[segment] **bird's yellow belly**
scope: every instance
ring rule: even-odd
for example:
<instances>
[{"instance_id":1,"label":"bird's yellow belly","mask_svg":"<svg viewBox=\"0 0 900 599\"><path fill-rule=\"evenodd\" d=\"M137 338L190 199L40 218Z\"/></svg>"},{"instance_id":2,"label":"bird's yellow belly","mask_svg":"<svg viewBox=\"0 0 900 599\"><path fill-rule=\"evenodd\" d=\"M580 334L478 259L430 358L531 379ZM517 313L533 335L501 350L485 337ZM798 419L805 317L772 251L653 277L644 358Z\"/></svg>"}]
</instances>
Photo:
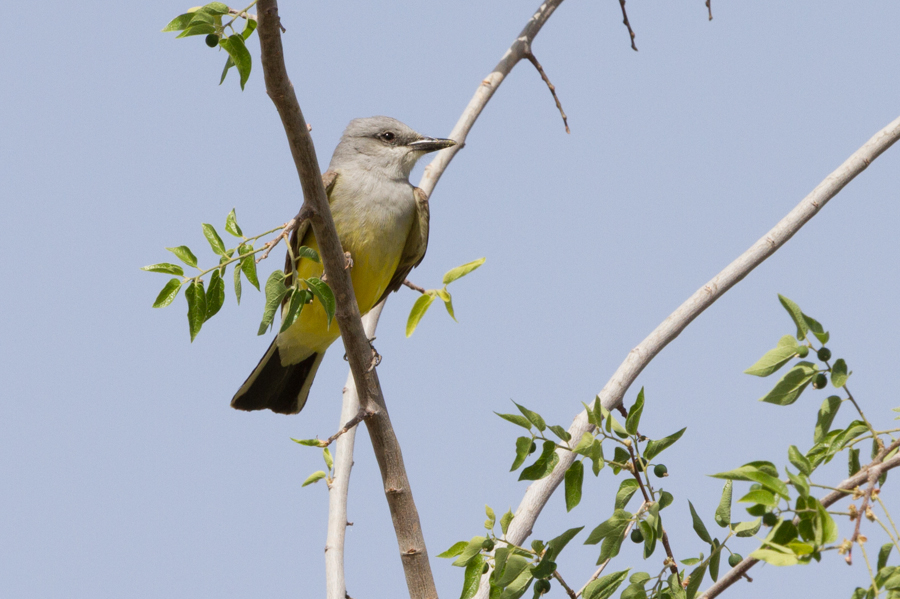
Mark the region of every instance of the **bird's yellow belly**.
<instances>
[{"instance_id":1,"label":"bird's yellow belly","mask_svg":"<svg viewBox=\"0 0 900 599\"><path fill-rule=\"evenodd\" d=\"M406 236L390 236L379 232L377 240L374 234L341 240L345 251L350 252L352 261L351 278L360 313L365 314L372 309L387 287L398 266ZM282 361L284 365L296 363L315 353L324 352L340 335L338 324L334 320L329 327L323 305L316 299L304 307L298 320L286 331L278 335L277 342ZM297 266L300 279L323 276L323 265L303 258ZM318 252L319 248L311 229L304 239L303 244Z\"/></svg>"}]
</instances>

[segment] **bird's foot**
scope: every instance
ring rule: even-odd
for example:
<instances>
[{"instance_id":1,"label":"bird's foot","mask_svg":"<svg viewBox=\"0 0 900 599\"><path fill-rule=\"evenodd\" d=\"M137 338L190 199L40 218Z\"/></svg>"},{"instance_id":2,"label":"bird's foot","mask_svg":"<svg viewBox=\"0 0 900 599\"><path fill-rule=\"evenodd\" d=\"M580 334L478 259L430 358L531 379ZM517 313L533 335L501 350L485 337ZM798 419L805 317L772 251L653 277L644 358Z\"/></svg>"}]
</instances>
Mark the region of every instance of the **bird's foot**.
<instances>
[{"instance_id":1,"label":"bird's foot","mask_svg":"<svg viewBox=\"0 0 900 599\"><path fill-rule=\"evenodd\" d=\"M351 269L353 266L353 262L351 253L346 251L344 252L345 262L345 269Z\"/></svg>"},{"instance_id":2,"label":"bird's foot","mask_svg":"<svg viewBox=\"0 0 900 599\"><path fill-rule=\"evenodd\" d=\"M369 340L370 347L372 351L372 360L368 369L368 372L370 372L382 362L382 356L378 353L373 344L375 337Z\"/></svg>"}]
</instances>

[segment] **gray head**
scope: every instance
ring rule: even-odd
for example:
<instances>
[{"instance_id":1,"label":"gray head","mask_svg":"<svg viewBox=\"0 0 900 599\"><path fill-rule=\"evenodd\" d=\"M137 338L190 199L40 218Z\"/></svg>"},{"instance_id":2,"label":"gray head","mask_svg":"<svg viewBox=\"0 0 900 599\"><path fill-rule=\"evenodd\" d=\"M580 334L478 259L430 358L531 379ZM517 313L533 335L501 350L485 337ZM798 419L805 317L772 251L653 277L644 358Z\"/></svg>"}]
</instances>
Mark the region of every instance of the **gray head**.
<instances>
[{"instance_id":1,"label":"gray head","mask_svg":"<svg viewBox=\"0 0 900 599\"><path fill-rule=\"evenodd\" d=\"M390 117L377 116L352 120L344 132L331 160L329 170L342 170L359 169L378 172L389 178L407 181L410 173L418 159L427 153L456 145L454 140L432 138L421 135L406 125Z\"/></svg>"}]
</instances>

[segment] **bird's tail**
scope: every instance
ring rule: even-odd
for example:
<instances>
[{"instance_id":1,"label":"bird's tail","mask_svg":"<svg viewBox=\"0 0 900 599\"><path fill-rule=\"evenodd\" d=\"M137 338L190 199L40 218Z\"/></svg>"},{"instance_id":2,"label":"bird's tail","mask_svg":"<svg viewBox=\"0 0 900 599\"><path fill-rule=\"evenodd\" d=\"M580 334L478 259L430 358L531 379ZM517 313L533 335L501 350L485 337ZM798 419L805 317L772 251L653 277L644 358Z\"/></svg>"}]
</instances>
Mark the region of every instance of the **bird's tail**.
<instances>
[{"instance_id":1,"label":"bird's tail","mask_svg":"<svg viewBox=\"0 0 900 599\"><path fill-rule=\"evenodd\" d=\"M269 409L276 413L293 414L300 412L305 404L317 370L324 356L324 352L315 353L298 363L286 366L282 365L277 344L273 342L259 363L232 399L231 406L236 409L248 411Z\"/></svg>"}]
</instances>

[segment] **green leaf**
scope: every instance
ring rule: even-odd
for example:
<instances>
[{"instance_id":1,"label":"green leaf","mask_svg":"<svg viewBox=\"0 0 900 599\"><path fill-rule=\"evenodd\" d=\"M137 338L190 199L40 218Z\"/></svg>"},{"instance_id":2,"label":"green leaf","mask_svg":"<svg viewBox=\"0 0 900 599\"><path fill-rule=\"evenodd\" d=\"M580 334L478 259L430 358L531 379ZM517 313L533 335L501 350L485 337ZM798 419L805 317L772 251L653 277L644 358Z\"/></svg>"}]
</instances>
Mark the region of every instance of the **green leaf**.
<instances>
[{"instance_id":1,"label":"green leaf","mask_svg":"<svg viewBox=\"0 0 900 599\"><path fill-rule=\"evenodd\" d=\"M273 322L275 315L281 304L282 299L289 290L284 285L285 276L282 271L276 270L271 273L265 285L266 303L262 320L258 331L258 335L262 335L266 333Z\"/></svg>"},{"instance_id":2,"label":"green leaf","mask_svg":"<svg viewBox=\"0 0 900 599\"><path fill-rule=\"evenodd\" d=\"M547 427L543 418L537 413L526 408L515 402L513 402L520 411L539 431L543 432Z\"/></svg>"},{"instance_id":3,"label":"green leaf","mask_svg":"<svg viewBox=\"0 0 900 599\"><path fill-rule=\"evenodd\" d=\"M213 270L211 277L209 287L206 293L206 311L205 320L209 320L213 316L220 310L224 302L225 296L224 282L220 275L218 270Z\"/></svg>"},{"instance_id":4,"label":"green leaf","mask_svg":"<svg viewBox=\"0 0 900 599\"><path fill-rule=\"evenodd\" d=\"M814 363L803 361L798 363L782 377L772 390L759 400L761 401L783 406L793 404L806 387L813 379L818 371Z\"/></svg>"},{"instance_id":5,"label":"green leaf","mask_svg":"<svg viewBox=\"0 0 900 599\"><path fill-rule=\"evenodd\" d=\"M160 263L156 264L150 265L141 268L141 270L152 272L170 274L181 276L185 275L184 274L182 267L178 265L169 263Z\"/></svg>"},{"instance_id":6,"label":"green leaf","mask_svg":"<svg viewBox=\"0 0 900 599\"><path fill-rule=\"evenodd\" d=\"M582 460L576 460L569 468L566 472L564 480L565 484L565 498L567 511L570 511L580 503L582 495L582 486L584 474L584 466Z\"/></svg>"},{"instance_id":7,"label":"green leaf","mask_svg":"<svg viewBox=\"0 0 900 599\"><path fill-rule=\"evenodd\" d=\"M817 443L821 442L829 431L835 417L841 405L842 401L840 397L836 396L829 396L822 404L817 416L817 421L814 434L814 442Z\"/></svg>"},{"instance_id":8,"label":"green leaf","mask_svg":"<svg viewBox=\"0 0 900 599\"><path fill-rule=\"evenodd\" d=\"M530 421L526 418L522 416L515 414L505 414L494 412L495 414L504 419L528 430L530 430L532 425Z\"/></svg>"},{"instance_id":9,"label":"green leaf","mask_svg":"<svg viewBox=\"0 0 900 599\"><path fill-rule=\"evenodd\" d=\"M485 262L486 258L481 258L454 268L446 273L443 278L443 284L447 285L473 271L479 267Z\"/></svg>"},{"instance_id":10,"label":"green leaf","mask_svg":"<svg viewBox=\"0 0 900 599\"><path fill-rule=\"evenodd\" d=\"M754 535L760 530L762 519L758 517L755 521L743 522L733 524L731 529L737 537L749 537Z\"/></svg>"},{"instance_id":11,"label":"green leaf","mask_svg":"<svg viewBox=\"0 0 900 599\"><path fill-rule=\"evenodd\" d=\"M534 464L525 468L520 474L518 480L539 480L549 475L558 462L559 457L555 450L555 443L551 441L544 441L543 446L542 453Z\"/></svg>"},{"instance_id":12,"label":"green leaf","mask_svg":"<svg viewBox=\"0 0 900 599\"><path fill-rule=\"evenodd\" d=\"M878 554L876 571L880 571L887 565L887 561L889 557L891 551L893 547L893 543L887 543L881 547Z\"/></svg>"},{"instance_id":13,"label":"green leaf","mask_svg":"<svg viewBox=\"0 0 900 599\"><path fill-rule=\"evenodd\" d=\"M336 309L336 302L334 294L329 285L320 279L313 277L304 280L309 289L321 303L325 311L327 318L328 327L330 327L334 317Z\"/></svg>"},{"instance_id":14,"label":"green leaf","mask_svg":"<svg viewBox=\"0 0 900 599\"><path fill-rule=\"evenodd\" d=\"M843 387L846 383L847 379L849 376L847 365L844 359L838 359L832 367L831 374L831 380L834 387L839 388Z\"/></svg>"},{"instance_id":15,"label":"green leaf","mask_svg":"<svg viewBox=\"0 0 900 599\"><path fill-rule=\"evenodd\" d=\"M305 258L317 263L321 263L321 259L318 253L314 250L306 246L299 246L295 251L295 258L298 260Z\"/></svg>"},{"instance_id":16,"label":"green leaf","mask_svg":"<svg viewBox=\"0 0 900 599\"><path fill-rule=\"evenodd\" d=\"M654 552L657 540L657 533L656 528L647 521L639 521L637 524L641 530L644 540L643 555L644 559L648 559L652 554Z\"/></svg>"},{"instance_id":17,"label":"green leaf","mask_svg":"<svg viewBox=\"0 0 900 599\"><path fill-rule=\"evenodd\" d=\"M197 259L196 257L187 246L180 246L176 247L165 248L174 254L183 262L189 266L197 267Z\"/></svg>"},{"instance_id":18,"label":"green leaf","mask_svg":"<svg viewBox=\"0 0 900 599\"><path fill-rule=\"evenodd\" d=\"M185 296L188 304L188 317L191 342L193 341L199 332L206 317L207 312L206 297L204 289L204 284L201 279L198 284L194 281L191 282L185 292Z\"/></svg>"},{"instance_id":19,"label":"green leaf","mask_svg":"<svg viewBox=\"0 0 900 599\"><path fill-rule=\"evenodd\" d=\"M708 564L710 576L714 583L717 581L719 572L720 560L722 553L718 539L714 539Z\"/></svg>"},{"instance_id":20,"label":"green leaf","mask_svg":"<svg viewBox=\"0 0 900 599\"><path fill-rule=\"evenodd\" d=\"M213 251L220 256L225 256L227 255L225 246L223 241L212 224L203 223L202 226L203 232Z\"/></svg>"},{"instance_id":21,"label":"green leaf","mask_svg":"<svg viewBox=\"0 0 900 599\"><path fill-rule=\"evenodd\" d=\"M166 284L160 292L153 304L153 308L160 308L165 307L171 304L177 296L182 285L182 280L175 278L171 278Z\"/></svg>"},{"instance_id":22,"label":"green leaf","mask_svg":"<svg viewBox=\"0 0 900 599\"><path fill-rule=\"evenodd\" d=\"M409 315L406 328L406 338L410 337L413 333L424 315L434 300L436 296L426 293L419 297L414 304Z\"/></svg>"},{"instance_id":23,"label":"green leaf","mask_svg":"<svg viewBox=\"0 0 900 599\"><path fill-rule=\"evenodd\" d=\"M595 528L584 542L585 545L595 545L601 541L609 537L621 537L632 518L632 514L623 510L616 510L610 518Z\"/></svg>"},{"instance_id":24,"label":"green leaf","mask_svg":"<svg viewBox=\"0 0 900 599\"><path fill-rule=\"evenodd\" d=\"M212 2L207 4L200 8L200 10L214 15L223 15L229 13L229 7L223 3L219 2Z\"/></svg>"},{"instance_id":25,"label":"green leaf","mask_svg":"<svg viewBox=\"0 0 900 599\"><path fill-rule=\"evenodd\" d=\"M798 558L792 553L786 553L769 549L763 549L761 548L751 553L749 557L768 563L775 566L786 566L797 565L799 562Z\"/></svg>"},{"instance_id":26,"label":"green leaf","mask_svg":"<svg viewBox=\"0 0 900 599\"><path fill-rule=\"evenodd\" d=\"M726 528L729 526L731 518L731 513L732 491L733 483L731 480L727 480L724 487L720 501L715 513L715 522L721 527Z\"/></svg>"},{"instance_id":27,"label":"green leaf","mask_svg":"<svg viewBox=\"0 0 900 599\"><path fill-rule=\"evenodd\" d=\"M711 475L715 478L756 482L787 499L791 499L786 485L776 477L770 475L764 472L755 466L749 464L730 471Z\"/></svg>"},{"instance_id":28,"label":"green leaf","mask_svg":"<svg viewBox=\"0 0 900 599\"><path fill-rule=\"evenodd\" d=\"M246 19L245 26L241 33L242 37L246 41L257 27L257 21L250 19Z\"/></svg>"},{"instance_id":29,"label":"green leaf","mask_svg":"<svg viewBox=\"0 0 900 599\"><path fill-rule=\"evenodd\" d=\"M686 429L686 427L662 439L649 441L644 452L643 457L648 460L651 460L680 439Z\"/></svg>"},{"instance_id":30,"label":"green leaf","mask_svg":"<svg viewBox=\"0 0 900 599\"><path fill-rule=\"evenodd\" d=\"M331 453L326 446L323 450L323 458L329 471L333 468L333 458Z\"/></svg>"},{"instance_id":31,"label":"green leaf","mask_svg":"<svg viewBox=\"0 0 900 599\"><path fill-rule=\"evenodd\" d=\"M238 224L236 220L236 213L234 207L227 216L226 220L225 229L226 231L236 237L243 237L242 231Z\"/></svg>"},{"instance_id":32,"label":"green leaf","mask_svg":"<svg viewBox=\"0 0 900 599\"><path fill-rule=\"evenodd\" d=\"M480 554L482 547L482 545L487 538L483 536L473 536L470 540L465 548L460 553L458 558L451 564L458 567L466 566L475 556Z\"/></svg>"},{"instance_id":33,"label":"green leaf","mask_svg":"<svg viewBox=\"0 0 900 599\"><path fill-rule=\"evenodd\" d=\"M808 496L809 492L809 483L806 477L802 474L795 475L786 469L785 469L789 479L802 497Z\"/></svg>"},{"instance_id":34,"label":"green leaf","mask_svg":"<svg viewBox=\"0 0 900 599\"><path fill-rule=\"evenodd\" d=\"M644 388L642 387L637 397L635 404L629 409L626 421L625 428L628 433L632 435L637 434L639 424L644 404Z\"/></svg>"},{"instance_id":35,"label":"green leaf","mask_svg":"<svg viewBox=\"0 0 900 599\"><path fill-rule=\"evenodd\" d=\"M485 523L485 528L489 531L493 529L496 519L495 514L493 510L490 506L486 505L485 508L487 519Z\"/></svg>"},{"instance_id":36,"label":"green leaf","mask_svg":"<svg viewBox=\"0 0 900 599\"><path fill-rule=\"evenodd\" d=\"M166 25L161 31L164 32L181 31L187 27L194 15L193 13L185 13L175 18Z\"/></svg>"},{"instance_id":37,"label":"green leaf","mask_svg":"<svg viewBox=\"0 0 900 599\"><path fill-rule=\"evenodd\" d=\"M240 303L242 290L241 279L241 272L242 268L241 261L237 261L235 264L233 276L234 280L234 286L236 299L238 306Z\"/></svg>"},{"instance_id":38,"label":"green leaf","mask_svg":"<svg viewBox=\"0 0 900 599\"><path fill-rule=\"evenodd\" d=\"M326 472L321 471L317 471L312 474L303 482L301 486L304 487L317 482L327 476Z\"/></svg>"},{"instance_id":39,"label":"green leaf","mask_svg":"<svg viewBox=\"0 0 900 599\"><path fill-rule=\"evenodd\" d=\"M245 45L244 39L241 34L235 34L223 39L219 41L220 46L229 54L240 75L240 80L242 91L251 71L252 63L251 56Z\"/></svg>"},{"instance_id":40,"label":"green leaf","mask_svg":"<svg viewBox=\"0 0 900 599\"><path fill-rule=\"evenodd\" d=\"M685 589L686 599L694 599L705 576L707 565L703 564L692 571L689 577L688 585Z\"/></svg>"},{"instance_id":41,"label":"green leaf","mask_svg":"<svg viewBox=\"0 0 900 599\"><path fill-rule=\"evenodd\" d=\"M234 63L231 57L232 56L228 56L220 78L220 82L219 85L221 85L224 81L230 68L234 66Z\"/></svg>"},{"instance_id":42,"label":"green leaf","mask_svg":"<svg viewBox=\"0 0 900 599\"><path fill-rule=\"evenodd\" d=\"M797 327L797 339L804 340L809 329L808 324L803 314L798 305L789 299L779 294L779 300L783 306L788 312Z\"/></svg>"},{"instance_id":43,"label":"green leaf","mask_svg":"<svg viewBox=\"0 0 900 599\"><path fill-rule=\"evenodd\" d=\"M305 292L296 290L292 288L288 290L282 301L287 300L287 310L283 312L282 323L278 333L283 333L295 323L299 317L305 304L309 295Z\"/></svg>"},{"instance_id":44,"label":"green leaf","mask_svg":"<svg viewBox=\"0 0 900 599\"><path fill-rule=\"evenodd\" d=\"M548 428L550 430L559 438L563 441L567 442L571 440L571 436L562 426L558 425L549 425Z\"/></svg>"},{"instance_id":45,"label":"green leaf","mask_svg":"<svg viewBox=\"0 0 900 599\"><path fill-rule=\"evenodd\" d=\"M615 510L624 509L634 494L639 489L639 484L637 480L633 478L627 478L622 480L616 495L614 508Z\"/></svg>"},{"instance_id":46,"label":"green leaf","mask_svg":"<svg viewBox=\"0 0 900 599\"><path fill-rule=\"evenodd\" d=\"M501 529L504 535L506 535L508 530L509 524L514 520L514 515L511 511L511 509L507 509L509 510L501 517L500 522Z\"/></svg>"},{"instance_id":47,"label":"green leaf","mask_svg":"<svg viewBox=\"0 0 900 599\"><path fill-rule=\"evenodd\" d=\"M828 332L825 332L821 324L815 319L807 315L803 314L803 317L809 329L823 345L827 343L830 337Z\"/></svg>"},{"instance_id":48,"label":"green leaf","mask_svg":"<svg viewBox=\"0 0 900 599\"><path fill-rule=\"evenodd\" d=\"M788 450L789 461L803 474L807 476L811 474L813 469L811 464L807 458L802 454L796 446L791 445Z\"/></svg>"},{"instance_id":49,"label":"green leaf","mask_svg":"<svg viewBox=\"0 0 900 599\"><path fill-rule=\"evenodd\" d=\"M459 541L453 545L445 551L437 555L436 557L443 558L448 558L455 557L461 554L465 548L470 544L465 541Z\"/></svg>"},{"instance_id":50,"label":"green leaf","mask_svg":"<svg viewBox=\"0 0 900 599\"><path fill-rule=\"evenodd\" d=\"M583 593L583 599L609 599L616 591L625 579L630 569L623 571L612 573L599 578L586 586Z\"/></svg>"},{"instance_id":51,"label":"green leaf","mask_svg":"<svg viewBox=\"0 0 900 599\"><path fill-rule=\"evenodd\" d=\"M770 350L752 366L743 372L747 374L762 377L768 376L779 369L796 355L799 348L797 341L792 335L785 335L779 341L777 345L774 349Z\"/></svg>"},{"instance_id":52,"label":"green leaf","mask_svg":"<svg viewBox=\"0 0 900 599\"><path fill-rule=\"evenodd\" d=\"M853 476L859 471L861 467L860 460L860 452L859 448L851 448L849 451L848 462L848 466L849 476Z\"/></svg>"},{"instance_id":53,"label":"green leaf","mask_svg":"<svg viewBox=\"0 0 900 599\"><path fill-rule=\"evenodd\" d=\"M470 599L475 596L478 590L484 564L484 560L481 554L477 554L466 566L464 577L464 582L462 592L460 599Z\"/></svg>"},{"instance_id":54,"label":"green leaf","mask_svg":"<svg viewBox=\"0 0 900 599\"><path fill-rule=\"evenodd\" d=\"M519 437L516 441L516 456L512 466L510 469L511 472L516 470L523 464L530 452L530 450L533 440L531 437ZM523 418L517 415L507 415L516 418Z\"/></svg>"},{"instance_id":55,"label":"green leaf","mask_svg":"<svg viewBox=\"0 0 900 599\"><path fill-rule=\"evenodd\" d=\"M452 298L450 294L445 288L436 291L438 295L444 302L445 308L453 320L458 322L455 315L452 303Z\"/></svg>"},{"instance_id":56,"label":"green leaf","mask_svg":"<svg viewBox=\"0 0 900 599\"><path fill-rule=\"evenodd\" d=\"M192 24L176 37L176 39L188 37L190 36L205 35L216 33L215 25L202 22L192 22Z\"/></svg>"},{"instance_id":57,"label":"green leaf","mask_svg":"<svg viewBox=\"0 0 900 599\"><path fill-rule=\"evenodd\" d=\"M699 538L707 543L711 544L712 540L704 524L690 501L688 501L693 523L693 528Z\"/></svg>"},{"instance_id":58,"label":"green leaf","mask_svg":"<svg viewBox=\"0 0 900 599\"><path fill-rule=\"evenodd\" d=\"M604 456L603 458L602 442L597 439L593 439L589 457L592 461L592 471L596 477L605 465Z\"/></svg>"},{"instance_id":59,"label":"green leaf","mask_svg":"<svg viewBox=\"0 0 900 599\"><path fill-rule=\"evenodd\" d=\"M291 440L301 445L305 446L318 447L322 447L325 442L318 439L308 439L300 440L292 438Z\"/></svg>"},{"instance_id":60,"label":"green leaf","mask_svg":"<svg viewBox=\"0 0 900 599\"><path fill-rule=\"evenodd\" d=\"M660 497L658 502L660 510L670 505L674 502L674 498L672 494L661 489L660 490Z\"/></svg>"},{"instance_id":61,"label":"green leaf","mask_svg":"<svg viewBox=\"0 0 900 599\"><path fill-rule=\"evenodd\" d=\"M506 586L506 589L501 592L499 599L519 599L527 590L533 579L530 569L525 569Z\"/></svg>"},{"instance_id":62,"label":"green leaf","mask_svg":"<svg viewBox=\"0 0 900 599\"><path fill-rule=\"evenodd\" d=\"M585 432L573 450L573 452L587 457L591 457L591 448L593 444L594 438L589 432Z\"/></svg>"},{"instance_id":63,"label":"green leaf","mask_svg":"<svg viewBox=\"0 0 900 599\"><path fill-rule=\"evenodd\" d=\"M755 489L757 490L752 490L738 500L738 502L758 504L770 507L778 506L778 500L772 492L762 489Z\"/></svg>"},{"instance_id":64,"label":"green leaf","mask_svg":"<svg viewBox=\"0 0 900 599\"><path fill-rule=\"evenodd\" d=\"M567 530L563 533L548 542L546 551L544 557L555 561L556 559L564 548L584 527L580 527L572 528Z\"/></svg>"},{"instance_id":65,"label":"green leaf","mask_svg":"<svg viewBox=\"0 0 900 599\"><path fill-rule=\"evenodd\" d=\"M260 286L257 274L256 262L252 253L254 249L252 244L241 244L238 248L238 254L241 258L240 263L241 269L249 282L259 291Z\"/></svg>"}]
</instances>

